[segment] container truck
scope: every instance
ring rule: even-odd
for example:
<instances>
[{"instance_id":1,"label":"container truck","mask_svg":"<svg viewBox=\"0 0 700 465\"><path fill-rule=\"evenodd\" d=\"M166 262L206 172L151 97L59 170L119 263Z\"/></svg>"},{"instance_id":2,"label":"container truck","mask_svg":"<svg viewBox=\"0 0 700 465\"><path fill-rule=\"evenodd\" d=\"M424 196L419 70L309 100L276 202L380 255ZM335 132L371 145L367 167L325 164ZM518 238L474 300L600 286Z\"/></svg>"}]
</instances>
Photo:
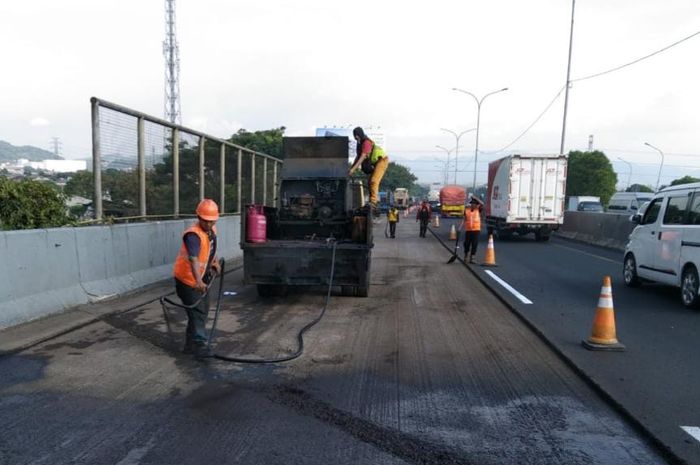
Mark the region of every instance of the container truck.
<instances>
[{"instance_id":1,"label":"container truck","mask_svg":"<svg viewBox=\"0 0 700 465\"><path fill-rule=\"evenodd\" d=\"M333 285L340 286L343 295L364 297L368 295L370 280L371 252L373 245L372 222L368 215L368 209L363 207L364 192L361 183L347 176L348 137L284 137L283 142L284 163L281 172L275 207L246 207L246 211L258 210L265 215L265 221L254 223L250 214L241 215L241 247L243 251L243 279L245 284L256 284L260 296L283 295L289 286L328 285L334 246L335 258ZM263 232L253 242L249 229L265 223Z\"/></svg>"},{"instance_id":2,"label":"container truck","mask_svg":"<svg viewBox=\"0 0 700 465\"><path fill-rule=\"evenodd\" d=\"M512 155L489 163L488 186L485 213L486 226L500 238L508 237L514 233L524 235L533 232L537 241L548 241L551 231L558 229L564 218L567 168L567 158L563 155L541 156Z\"/></svg>"},{"instance_id":3,"label":"container truck","mask_svg":"<svg viewBox=\"0 0 700 465\"><path fill-rule=\"evenodd\" d=\"M409 194L407 188L396 188L394 192L394 202L396 207L400 210L406 210L409 206Z\"/></svg>"},{"instance_id":4,"label":"container truck","mask_svg":"<svg viewBox=\"0 0 700 465\"><path fill-rule=\"evenodd\" d=\"M449 185L442 188L439 193L440 208L441 208L440 212L442 217L462 217L464 214L466 199L466 191L463 187L455 185Z\"/></svg>"}]
</instances>

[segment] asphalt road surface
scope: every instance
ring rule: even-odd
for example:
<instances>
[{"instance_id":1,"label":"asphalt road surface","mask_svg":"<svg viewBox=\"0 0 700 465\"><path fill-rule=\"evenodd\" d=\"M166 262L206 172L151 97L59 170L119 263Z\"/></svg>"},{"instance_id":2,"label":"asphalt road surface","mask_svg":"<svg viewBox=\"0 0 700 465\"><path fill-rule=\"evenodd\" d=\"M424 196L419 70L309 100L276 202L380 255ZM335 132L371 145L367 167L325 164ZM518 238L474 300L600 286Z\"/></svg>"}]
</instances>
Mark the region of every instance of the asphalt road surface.
<instances>
[{"instance_id":1,"label":"asphalt road surface","mask_svg":"<svg viewBox=\"0 0 700 465\"><path fill-rule=\"evenodd\" d=\"M307 333L305 354L288 364L246 365L216 361L198 362L178 352L183 342L184 320L180 310L169 309L168 325L157 302L117 313L13 355L0 356L0 464L286 464L611 464L667 464L663 456L544 343L461 264L445 264L448 255L434 238L419 239L417 225L407 217L399 224L397 240L385 239L378 224L369 298L340 297L336 292L322 321ZM324 300L324 289L312 289L277 298L258 299L254 288L240 285L240 272L233 272L226 278L225 289L238 294L225 297L215 350L222 354L268 358L294 351L296 331L318 314Z\"/></svg>"},{"instance_id":2,"label":"asphalt road surface","mask_svg":"<svg viewBox=\"0 0 700 465\"><path fill-rule=\"evenodd\" d=\"M678 289L650 284L637 288L627 288L622 278L622 252L552 237L550 242L536 242L533 235L494 241L498 267L488 269L532 304L527 304L499 283L480 266L472 267L486 283L538 329L568 358L675 454L690 464L700 464L700 359L698 352L700 337L700 311L687 309L681 304ZM581 345L581 340L589 336L604 275L611 275L618 340L626 346L626 352L606 353L586 351ZM445 241L448 236L450 221L435 230ZM486 245L486 234L482 233L478 257L482 260Z\"/></svg>"}]
</instances>

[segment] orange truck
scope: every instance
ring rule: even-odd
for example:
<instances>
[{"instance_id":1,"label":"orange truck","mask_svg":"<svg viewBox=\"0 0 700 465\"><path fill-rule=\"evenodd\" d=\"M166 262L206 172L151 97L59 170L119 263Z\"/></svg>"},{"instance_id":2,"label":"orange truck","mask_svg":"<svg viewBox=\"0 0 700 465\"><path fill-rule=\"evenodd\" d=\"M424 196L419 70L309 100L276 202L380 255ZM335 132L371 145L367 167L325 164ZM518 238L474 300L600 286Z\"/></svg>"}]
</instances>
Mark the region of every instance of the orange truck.
<instances>
[{"instance_id":1,"label":"orange truck","mask_svg":"<svg viewBox=\"0 0 700 465\"><path fill-rule=\"evenodd\" d=\"M466 200L466 191L463 187L455 185L449 185L442 188L440 191L441 216L446 217L463 217Z\"/></svg>"}]
</instances>

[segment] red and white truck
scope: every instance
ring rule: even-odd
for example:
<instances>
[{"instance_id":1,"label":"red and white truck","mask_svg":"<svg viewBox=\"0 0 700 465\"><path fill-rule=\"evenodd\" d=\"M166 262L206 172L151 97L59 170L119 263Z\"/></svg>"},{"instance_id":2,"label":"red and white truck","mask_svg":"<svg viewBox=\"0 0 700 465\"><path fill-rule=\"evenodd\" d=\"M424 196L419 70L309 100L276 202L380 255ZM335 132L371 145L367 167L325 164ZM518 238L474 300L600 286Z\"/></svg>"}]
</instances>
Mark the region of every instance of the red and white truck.
<instances>
[{"instance_id":1,"label":"red and white truck","mask_svg":"<svg viewBox=\"0 0 700 465\"><path fill-rule=\"evenodd\" d=\"M514 233L521 235L534 232L537 241L545 241L549 239L551 231L559 228L564 219L567 166L567 157L563 155L542 156L512 155L489 163L488 186L485 210L486 226L500 238L508 237Z\"/></svg>"}]
</instances>

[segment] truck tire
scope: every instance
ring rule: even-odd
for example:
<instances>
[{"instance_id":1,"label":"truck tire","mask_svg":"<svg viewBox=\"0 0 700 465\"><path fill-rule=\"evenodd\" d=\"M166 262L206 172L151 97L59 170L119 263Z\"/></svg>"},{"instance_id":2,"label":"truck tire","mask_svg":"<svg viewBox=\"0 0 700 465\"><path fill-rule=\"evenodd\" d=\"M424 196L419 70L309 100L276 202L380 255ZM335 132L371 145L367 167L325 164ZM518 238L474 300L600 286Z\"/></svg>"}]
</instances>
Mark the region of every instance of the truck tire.
<instances>
[{"instance_id":1,"label":"truck tire","mask_svg":"<svg viewBox=\"0 0 700 465\"><path fill-rule=\"evenodd\" d=\"M353 286L348 286L344 285L342 286L341 287L341 294L342 296L351 297L355 295L355 287Z\"/></svg>"},{"instance_id":2,"label":"truck tire","mask_svg":"<svg viewBox=\"0 0 700 465\"><path fill-rule=\"evenodd\" d=\"M356 287L355 288L355 296L360 297L364 297L364 298L368 297L368 292L369 286L358 286Z\"/></svg>"},{"instance_id":3,"label":"truck tire","mask_svg":"<svg viewBox=\"0 0 700 465\"><path fill-rule=\"evenodd\" d=\"M512 230L508 229L496 229L496 235L499 240L507 240L512 238L513 232Z\"/></svg>"},{"instance_id":4,"label":"truck tire","mask_svg":"<svg viewBox=\"0 0 700 465\"><path fill-rule=\"evenodd\" d=\"M259 297L273 297L284 296L287 291L287 285L265 284L257 284L257 290Z\"/></svg>"},{"instance_id":5,"label":"truck tire","mask_svg":"<svg viewBox=\"0 0 700 465\"><path fill-rule=\"evenodd\" d=\"M535 230L535 237L536 241L540 242L543 241L548 241L550 237L550 232L549 228L545 227L543 227Z\"/></svg>"}]
</instances>

